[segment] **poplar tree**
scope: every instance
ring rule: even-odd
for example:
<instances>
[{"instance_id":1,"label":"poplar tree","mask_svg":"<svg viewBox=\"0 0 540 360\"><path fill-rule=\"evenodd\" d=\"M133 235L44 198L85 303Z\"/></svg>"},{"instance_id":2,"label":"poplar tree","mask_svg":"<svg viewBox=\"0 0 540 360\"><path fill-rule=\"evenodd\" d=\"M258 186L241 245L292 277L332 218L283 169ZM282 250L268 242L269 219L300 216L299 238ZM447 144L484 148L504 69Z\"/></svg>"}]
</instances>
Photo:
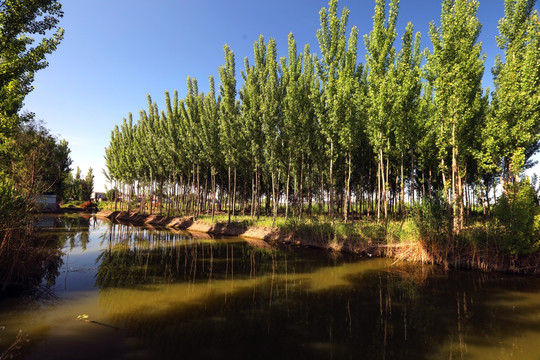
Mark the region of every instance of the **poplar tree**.
<instances>
[{"instance_id":1,"label":"poplar tree","mask_svg":"<svg viewBox=\"0 0 540 360\"><path fill-rule=\"evenodd\" d=\"M389 162L388 155L390 144L390 123L392 115L395 88L391 79L395 57L395 50L393 44L397 35L395 27L397 21L399 0L390 0L388 20L386 21L385 0L376 0L373 28L369 35L364 37L365 44L367 52L366 57L369 108L368 113L367 131L370 142L376 153L378 165L377 174L378 191L377 202L377 219L380 220L381 206L381 199L384 199L384 212L385 220L388 220L388 182ZM384 160L386 157L387 162L385 170Z\"/></svg>"},{"instance_id":2,"label":"poplar tree","mask_svg":"<svg viewBox=\"0 0 540 360\"><path fill-rule=\"evenodd\" d=\"M191 182L192 186L196 190L192 197L191 205L192 207L192 213L194 220L200 209L200 203L201 197L200 190L200 176L201 160L200 156L202 149L200 138L198 133L200 129L202 110L202 97L198 91L198 83L196 79L188 77L187 82L188 91L186 97L180 107L180 112L182 120L182 131L184 140L183 142L190 160L192 168L191 172L192 176Z\"/></svg>"},{"instance_id":3,"label":"poplar tree","mask_svg":"<svg viewBox=\"0 0 540 360\"><path fill-rule=\"evenodd\" d=\"M242 89L240 91L242 124L247 138L250 139L250 153L252 165L253 178L252 189L252 204L251 215L259 217L260 213L261 183L261 172L264 164L263 147L265 140L263 129L263 88L265 87L267 78L267 47L264 41L264 37L260 35L258 40L254 44L254 65L250 66L247 58L245 58L245 70L241 72L244 82Z\"/></svg>"},{"instance_id":4,"label":"poplar tree","mask_svg":"<svg viewBox=\"0 0 540 360\"><path fill-rule=\"evenodd\" d=\"M350 34L341 69L336 80L336 91L335 100L331 115L337 125L337 132L340 145L343 150L347 167L344 183L344 187L345 193L343 197L343 217L346 223L348 221L349 209L351 198L352 157L360 140L365 122L364 116L365 102L364 92L359 89L365 85L362 81L363 67L361 64L357 66L357 55L358 29L353 27Z\"/></svg>"},{"instance_id":5,"label":"poplar tree","mask_svg":"<svg viewBox=\"0 0 540 360\"><path fill-rule=\"evenodd\" d=\"M493 113L491 118L489 139L487 145L494 153L498 153L502 163L503 182L517 181L520 173L526 167L530 156L538 150L540 137L540 71L540 18L538 12L533 10L536 0L505 0L505 15L499 22L499 34L497 38L497 45L504 53L504 57L498 56L493 70L495 89L493 96Z\"/></svg>"},{"instance_id":6,"label":"poplar tree","mask_svg":"<svg viewBox=\"0 0 540 360\"><path fill-rule=\"evenodd\" d=\"M322 131L329 146L329 215L333 224L334 219L334 164L339 153L337 149L339 142L339 130L342 125L343 118L337 109L337 100L339 88L338 80L346 71L347 46L356 48L357 32L356 26L352 28L348 44L346 33L349 11L345 6L339 18L337 12L338 0L329 0L328 9L324 8L319 11L321 28L316 31L322 57L317 65L317 71L322 84L322 101L315 104Z\"/></svg>"},{"instance_id":7,"label":"poplar tree","mask_svg":"<svg viewBox=\"0 0 540 360\"><path fill-rule=\"evenodd\" d=\"M225 64L219 67L221 103L219 107L220 125L220 141L221 149L228 172L228 191L227 193L229 201L228 212L228 224L231 220L231 211L234 214L235 195L231 196L231 169L234 169L234 194L236 194L236 171L240 154L239 147L244 143L240 125L239 112L239 107L236 98L235 58L233 52L227 44L224 46Z\"/></svg>"},{"instance_id":8,"label":"poplar tree","mask_svg":"<svg viewBox=\"0 0 540 360\"><path fill-rule=\"evenodd\" d=\"M306 144L309 142L305 140L305 133L303 130L303 124L305 120L303 111L305 106L302 102L302 85L301 81L302 71L302 54L298 55L294 35L289 32L288 39L288 53L287 62L284 57L281 60L281 70L283 74L282 81L282 85L284 89L284 95L282 100L283 118L283 140L287 149L286 160L285 201L285 219L288 219L289 209L289 190L291 170L298 156L298 149L303 159Z\"/></svg>"},{"instance_id":9,"label":"poplar tree","mask_svg":"<svg viewBox=\"0 0 540 360\"><path fill-rule=\"evenodd\" d=\"M292 171L295 186L294 190L298 204L298 217L302 217L304 197L303 193L306 162L312 162L314 157L314 150L316 146L318 131L316 127L316 120L315 113L311 98L313 94L318 92L318 83L314 69L315 57L310 52L310 47L306 43L303 53L298 55L294 35L290 33L288 39L288 58L281 58L283 97L282 101L283 125L282 138L285 147L284 166L287 174L285 182L285 216L287 220L289 213L290 176ZM310 193L307 198L311 199Z\"/></svg>"},{"instance_id":10,"label":"poplar tree","mask_svg":"<svg viewBox=\"0 0 540 360\"><path fill-rule=\"evenodd\" d=\"M416 33L413 40L413 25L409 21L402 39L401 48L397 56L393 77L395 93L393 108L392 125L393 137L395 142L394 147L400 160L401 198L401 204L404 208L405 195L404 172L404 159L408 150L410 153L410 173L409 178L410 186L409 197L411 201L414 200L414 154L415 142L419 136L418 131L418 113L420 100L421 84L421 70L420 68L422 57L420 50L420 33Z\"/></svg>"},{"instance_id":11,"label":"poplar tree","mask_svg":"<svg viewBox=\"0 0 540 360\"><path fill-rule=\"evenodd\" d=\"M276 43L274 39L270 39L267 46L265 66L265 74L260 79L262 102L261 111L262 119L262 124L261 128L264 135L264 145L263 152L266 165L271 175L272 194L273 204L273 225L275 224L278 208L278 196L279 178L278 171L281 146L281 132L282 128L281 107L281 90L278 75L278 69Z\"/></svg>"},{"instance_id":12,"label":"poplar tree","mask_svg":"<svg viewBox=\"0 0 540 360\"><path fill-rule=\"evenodd\" d=\"M476 119L478 110L475 104L482 95L481 81L484 70L485 55L481 55L481 43L477 41L481 27L476 15L479 3L475 0L444 0L442 4L441 25L438 29L434 23L430 23L430 36L433 46L433 52L426 52L428 79L432 83L435 90L434 99L435 117L439 124L439 134L437 141L440 162L439 169L443 178L445 193L448 197L448 203L452 205L453 225L453 231L459 232L463 224L463 187L462 180L466 172L467 139L471 130L471 123ZM450 172L448 165L448 156L450 160Z\"/></svg>"},{"instance_id":13,"label":"poplar tree","mask_svg":"<svg viewBox=\"0 0 540 360\"><path fill-rule=\"evenodd\" d=\"M216 100L214 78L210 75L209 82L210 90L203 100L200 133L200 141L202 145L202 151L201 155L205 158L206 162L210 165L211 174L212 198L212 208L211 212L212 216L212 223L214 219L216 192L216 176L218 167L222 161L220 142L220 134L219 129L220 125L219 120L219 103L220 99Z\"/></svg>"}]
</instances>

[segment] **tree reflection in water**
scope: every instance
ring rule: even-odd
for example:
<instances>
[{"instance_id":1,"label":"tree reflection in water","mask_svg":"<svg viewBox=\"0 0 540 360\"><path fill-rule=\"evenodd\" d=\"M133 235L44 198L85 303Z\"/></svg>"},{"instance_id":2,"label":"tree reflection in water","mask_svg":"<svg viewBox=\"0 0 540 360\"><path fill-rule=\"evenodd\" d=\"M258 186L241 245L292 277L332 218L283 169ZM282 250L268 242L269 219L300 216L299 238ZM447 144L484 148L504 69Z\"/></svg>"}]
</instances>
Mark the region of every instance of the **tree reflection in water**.
<instances>
[{"instance_id":1,"label":"tree reflection in water","mask_svg":"<svg viewBox=\"0 0 540 360\"><path fill-rule=\"evenodd\" d=\"M288 251L254 248L241 239L194 238L186 232L173 233L150 229L115 226L106 235L107 246L101 253L96 285L100 288L100 305L109 323L126 330L130 337L136 338L139 345L161 358L172 358L178 355L207 358L217 357L246 358L256 354L258 358L330 358L425 359L445 357L467 358L483 347L481 358L486 354L510 354L513 350L499 347L509 337L519 337L523 332L518 321L528 310L507 306L489 306L491 300L506 296L507 292L494 274L452 272L433 267L408 264L394 265L387 259L359 260L322 252ZM540 289L538 281L525 286L519 278L513 278L512 285L523 290L533 287ZM540 298L535 295L535 308L540 310ZM540 319L532 323L540 333ZM527 351L540 350L538 344Z\"/></svg>"},{"instance_id":2,"label":"tree reflection in water","mask_svg":"<svg viewBox=\"0 0 540 360\"><path fill-rule=\"evenodd\" d=\"M71 274L67 281L76 282L78 287L68 284L57 309L48 310L55 314L42 317L40 310L27 310L27 319L42 318L39 328L49 330L32 330L31 320L26 327L37 349L34 358L71 358L86 344L85 356L97 358L121 358L136 354L141 358L227 358L372 359L505 358L536 359L540 351L540 280L495 274L447 271L440 268L413 264L394 264L390 259L357 259L333 253L303 249L286 250L255 246L247 240L236 238L195 237L188 233L115 224L87 219L66 218L58 219L58 227L43 230L43 236L54 236L76 266L97 263L97 267ZM72 319L85 312L95 321L120 329L94 325L83 326ZM48 344L62 344L62 357ZM87 344L97 338L99 349ZM64 326L71 329L69 339L65 336ZM15 331L17 320L13 319L9 328ZM89 279L84 288L81 279Z\"/></svg>"},{"instance_id":3,"label":"tree reflection in water","mask_svg":"<svg viewBox=\"0 0 540 360\"><path fill-rule=\"evenodd\" d=\"M61 250L70 243L70 251L75 246L80 245L84 249L89 240L90 217L68 215L60 216L42 214L36 217L34 223L24 235L24 239L15 238L11 241L17 241L20 245L10 247L8 252L0 260L0 298L25 295L38 296L51 295L50 288L54 286L62 265L64 252Z\"/></svg>"}]
</instances>

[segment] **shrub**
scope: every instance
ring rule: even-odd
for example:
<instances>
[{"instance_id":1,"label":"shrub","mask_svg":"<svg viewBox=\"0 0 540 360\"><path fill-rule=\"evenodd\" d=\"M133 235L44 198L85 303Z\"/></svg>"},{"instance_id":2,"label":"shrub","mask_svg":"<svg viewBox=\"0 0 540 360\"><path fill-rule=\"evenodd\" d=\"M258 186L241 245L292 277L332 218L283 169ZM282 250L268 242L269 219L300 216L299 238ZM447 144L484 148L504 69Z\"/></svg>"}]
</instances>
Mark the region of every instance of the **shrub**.
<instances>
[{"instance_id":1,"label":"shrub","mask_svg":"<svg viewBox=\"0 0 540 360\"><path fill-rule=\"evenodd\" d=\"M10 181L0 177L0 230L3 230L8 227L13 226L13 223L17 223L24 217L26 217L27 207L28 204L23 195L18 192Z\"/></svg>"},{"instance_id":2,"label":"shrub","mask_svg":"<svg viewBox=\"0 0 540 360\"><path fill-rule=\"evenodd\" d=\"M536 251L540 248L540 207L536 201L536 192L527 178L518 183L508 185L505 192L498 200L493 211L496 221L498 231L497 241L500 248L512 255L523 255L532 253Z\"/></svg>"},{"instance_id":3,"label":"shrub","mask_svg":"<svg viewBox=\"0 0 540 360\"><path fill-rule=\"evenodd\" d=\"M437 192L432 198L425 198L420 202L414 205L410 214L419 234L420 240L427 243L432 243L445 241L448 237L449 225L446 202L441 192Z\"/></svg>"}]
</instances>

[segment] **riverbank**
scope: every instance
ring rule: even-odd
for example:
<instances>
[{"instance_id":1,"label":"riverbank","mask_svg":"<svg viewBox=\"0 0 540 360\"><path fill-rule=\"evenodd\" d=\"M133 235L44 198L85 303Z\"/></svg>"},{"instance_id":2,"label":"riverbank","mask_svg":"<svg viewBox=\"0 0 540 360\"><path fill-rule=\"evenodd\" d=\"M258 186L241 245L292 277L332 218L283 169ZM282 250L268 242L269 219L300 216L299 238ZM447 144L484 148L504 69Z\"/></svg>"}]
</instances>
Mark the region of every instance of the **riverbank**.
<instances>
[{"instance_id":1,"label":"riverbank","mask_svg":"<svg viewBox=\"0 0 540 360\"><path fill-rule=\"evenodd\" d=\"M454 242L449 245L444 242L421 241L415 237L414 231L405 231L402 223L393 225L392 229L381 232L384 226L369 220L363 223L362 229L355 232L337 235L328 224L298 224L289 228L261 226L250 226L240 223L210 222L203 220L193 221L193 217L169 217L157 215L146 215L133 212L103 210L95 215L112 220L139 225L158 226L216 235L234 236L261 240L267 243L283 246L310 247L362 256L388 257L400 261L415 262L440 265L448 268L503 272L517 274L540 275L540 255L536 253L520 256L506 255L495 246L476 242L475 238L482 237L475 233L478 229L471 227L468 231L470 240Z\"/></svg>"},{"instance_id":2,"label":"riverbank","mask_svg":"<svg viewBox=\"0 0 540 360\"><path fill-rule=\"evenodd\" d=\"M102 210L95 215L112 220L139 225L159 226L196 232L223 236L237 236L252 239L262 240L268 243L289 246L301 246L317 248L325 250L354 254L362 256L387 256L388 248L398 246L404 248L405 244L390 245L374 239L364 239L354 236L337 239L324 232L315 230L306 234L306 231L301 231L276 227L256 226L249 226L233 222L229 224L218 222L212 224L203 220L193 221L193 217L169 217L157 215L146 215L133 212Z\"/></svg>"}]
</instances>

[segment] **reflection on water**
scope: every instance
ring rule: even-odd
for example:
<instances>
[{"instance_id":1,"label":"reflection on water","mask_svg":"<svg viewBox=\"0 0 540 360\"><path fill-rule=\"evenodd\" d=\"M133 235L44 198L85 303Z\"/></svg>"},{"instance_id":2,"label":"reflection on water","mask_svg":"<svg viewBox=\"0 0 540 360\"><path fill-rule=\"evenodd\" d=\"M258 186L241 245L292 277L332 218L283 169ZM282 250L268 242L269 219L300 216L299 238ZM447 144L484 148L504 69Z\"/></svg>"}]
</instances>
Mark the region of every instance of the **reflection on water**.
<instances>
[{"instance_id":1,"label":"reflection on water","mask_svg":"<svg viewBox=\"0 0 540 360\"><path fill-rule=\"evenodd\" d=\"M389 259L354 259L335 254L306 250L286 251L257 246L240 238L195 237L187 232L175 232L116 224L91 218L67 217L55 219L54 226L43 229L43 236L56 236L63 245L63 263L53 288L55 298L12 300L0 304L0 326L6 326L0 334L0 352L10 345L19 329L25 330L33 341L23 346L19 356L31 359L74 358L212 358L387 359L538 359L540 355L540 279L467 272L446 272L438 268L406 264L394 264ZM77 315L88 314L88 321L76 321Z\"/></svg>"}]
</instances>

